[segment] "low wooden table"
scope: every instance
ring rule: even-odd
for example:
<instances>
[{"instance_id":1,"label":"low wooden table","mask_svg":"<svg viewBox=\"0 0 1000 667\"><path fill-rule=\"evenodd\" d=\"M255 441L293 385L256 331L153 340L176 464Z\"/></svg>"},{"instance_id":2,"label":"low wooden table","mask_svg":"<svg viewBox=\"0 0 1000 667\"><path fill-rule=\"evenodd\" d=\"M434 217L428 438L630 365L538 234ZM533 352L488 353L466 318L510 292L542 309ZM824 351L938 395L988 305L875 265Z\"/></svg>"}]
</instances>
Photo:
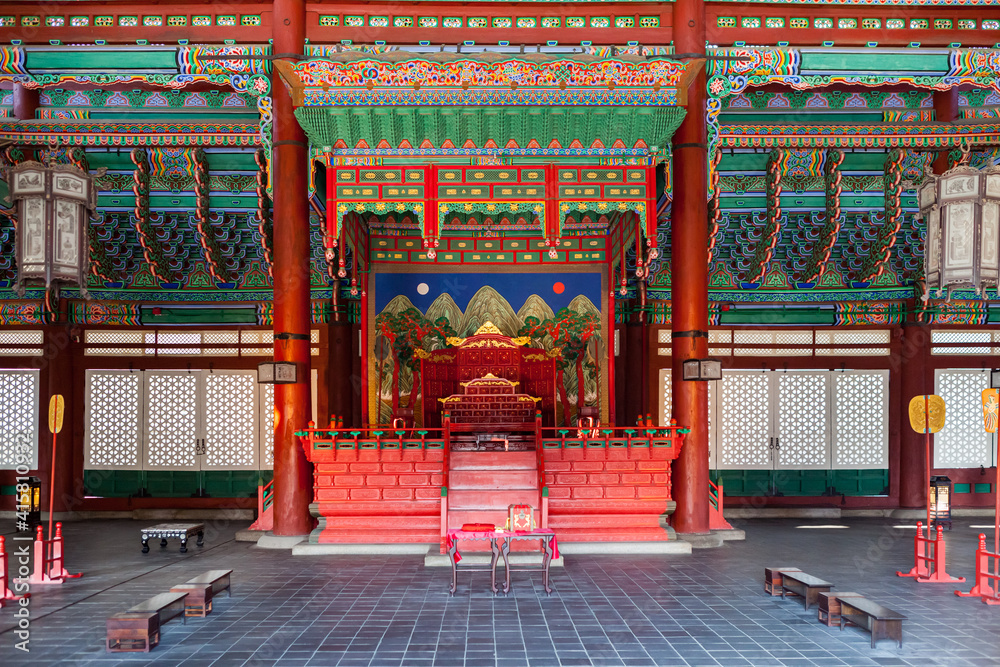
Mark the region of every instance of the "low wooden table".
<instances>
[{"instance_id":1,"label":"low wooden table","mask_svg":"<svg viewBox=\"0 0 1000 667\"><path fill-rule=\"evenodd\" d=\"M171 588L171 592L183 592L187 594L185 605L185 617L206 617L212 610L212 602L213 592L211 583L185 583L176 585Z\"/></svg>"},{"instance_id":2,"label":"low wooden table","mask_svg":"<svg viewBox=\"0 0 1000 667\"><path fill-rule=\"evenodd\" d=\"M495 531L477 531L449 530L446 539L446 551L452 571L452 580L449 592L453 595L457 589L457 575L459 571L468 572L478 571L491 573L491 590L495 595L498 591L496 581L496 565L501 552ZM490 566L486 567L469 566L459 567L458 563L462 558L458 548L458 540L490 540L492 556Z\"/></svg>"},{"instance_id":3,"label":"low wooden table","mask_svg":"<svg viewBox=\"0 0 1000 667\"><path fill-rule=\"evenodd\" d=\"M830 627L839 624L841 612L840 598L859 598L864 597L857 593L851 592L820 592L818 600L818 621Z\"/></svg>"},{"instance_id":4,"label":"low wooden table","mask_svg":"<svg viewBox=\"0 0 1000 667\"><path fill-rule=\"evenodd\" d=\"M504 559L506 573L503 591L507 595L511 586L511 571L542 571L543 587L547 594L551 594L552 590L549 584L549 568L552 558L559 558L557 544L554 532L549 529L536 529L530 532L524 531L506 532L498 537L502 540L501 547L501 553ZM509 554L511 542L519 540L532 540L541 539L543 552L543 561L541 567L524 567L512 568L509 562Z\"/></svg>"},{"instance_id":5,"label":"low wooden table","mask_svg":"<svg viewBox=\"0 0 1000 667\"><path fill-rule=\"evenodd\" d=\"M149 550L148 541L152 538L161 538L160 548L167 546L167 538L179 538L181 542L180 553L187 553L187 541L192 536L197 535L197 546L203 546L204 524L199 523L195 524L168 523L157 525L142 529L142 552L147 554Z\"/></svg>"},{"instance_id":6,"label":"low wooden table","mask_svg":"<svg viewBox=\"0 0 1000 667\"><path fill-rule=\"evenodd\" d=\"M510 574L512 570L509 561L510 542L518 540L534 539L543 541L543 564L539 567L515 568L515 571L540 571L543 575L543 585L548 595L552 590L549 584L549 567L552 559L558 557L558 549L554 532L549 529L536 529L532 531L476 531L449 530L446 539L446 549L452 569L452 581L449 593L454 594L457 588L457 575L459 571L489 571L491 575L491 589L494 594L498 593L496 578L496 568L499 557L503 555L506 571L503 592L508 593L510 589ZM492 556L489 567L458 566L461 556L458 547L458 540L490 540Z\"/></svg>"},{"instance_id":7,"label":"low wooden table","mask_svg":"<svg viewBox=\"0 0 1000 667\"><path fill-rule=\"evenodd\" d=\"M871 636L871 648L875 648L877 640L887 638L896 640L900 649L902 645L902 623L907 617L870 600L863 597L857 598L846 598L841 601L841 608L840 627L842 631L846 624L854 625L868 631Z\"/></svg>"},{"instance_id":8,"label":"low wooden table","mask_svg":"<svg viewBox=\"0 0 1000 667\"><path fill-rule=\"evenodd\" d=\"M803 597L804 607L807 611L812 604L818 602L818 596L820 592L828 592L834 585L830 583L802 572L780 571L782 581L781 586L782 591L781 595L784 599L788 593Z\"/></svg>"}]
</instances>

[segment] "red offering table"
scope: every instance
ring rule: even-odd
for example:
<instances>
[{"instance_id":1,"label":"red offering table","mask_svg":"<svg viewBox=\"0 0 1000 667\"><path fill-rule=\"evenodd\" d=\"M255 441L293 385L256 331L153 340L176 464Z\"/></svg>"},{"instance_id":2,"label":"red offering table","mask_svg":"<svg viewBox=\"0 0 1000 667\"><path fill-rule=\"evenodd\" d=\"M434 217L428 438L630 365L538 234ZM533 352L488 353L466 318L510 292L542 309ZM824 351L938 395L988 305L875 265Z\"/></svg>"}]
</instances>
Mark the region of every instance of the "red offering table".
<instances>
[{"instance_id":1,"label":"red offering table","mask_svg":"<svg viewBox=\"0 0 1000 667\"><path fill-rule=\"evenodd\" d=\"M448 531L446 539L446 549L452 569L452 581L450 593L454 594L457 587L457 571L489 571L491 575L491 589L494 594L498 592L496 580L496 567L499 556L503 556L506 570L503 590L505 594L509 592L511 567L509 561L510 542L517 540L542 540L543 560L541 567L531 567L517 568L517 571L540 571L543 575L543 587L548 595L552 592L549 582L549 567L552 559L559 557L557 541L553 530L539 528L532 531L481 531L473 532L454 529ZM462 557L458 549L458 540L490 540L492 556L490 567L457 567Z\"/></svg>"}]
</instances>

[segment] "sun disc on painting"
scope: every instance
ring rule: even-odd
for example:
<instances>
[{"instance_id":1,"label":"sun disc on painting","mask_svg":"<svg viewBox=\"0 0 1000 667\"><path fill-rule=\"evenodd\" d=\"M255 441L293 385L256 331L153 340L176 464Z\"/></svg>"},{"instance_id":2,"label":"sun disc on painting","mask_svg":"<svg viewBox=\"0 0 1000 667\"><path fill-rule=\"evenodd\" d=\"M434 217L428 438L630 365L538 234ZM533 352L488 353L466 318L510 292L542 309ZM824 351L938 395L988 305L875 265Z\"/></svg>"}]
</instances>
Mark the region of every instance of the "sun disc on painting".
<instances>
[{"instance_id":1,"label":"sun disc on painting","mask_svg":"<svg viewBox=\"0 0 1000 667\"><path fill-rule=\"evenodd\" d=\"M565 290L565 285L561 282L555 282L552 287L554 294L562 294Z\"/></svg>"}]
</instances>

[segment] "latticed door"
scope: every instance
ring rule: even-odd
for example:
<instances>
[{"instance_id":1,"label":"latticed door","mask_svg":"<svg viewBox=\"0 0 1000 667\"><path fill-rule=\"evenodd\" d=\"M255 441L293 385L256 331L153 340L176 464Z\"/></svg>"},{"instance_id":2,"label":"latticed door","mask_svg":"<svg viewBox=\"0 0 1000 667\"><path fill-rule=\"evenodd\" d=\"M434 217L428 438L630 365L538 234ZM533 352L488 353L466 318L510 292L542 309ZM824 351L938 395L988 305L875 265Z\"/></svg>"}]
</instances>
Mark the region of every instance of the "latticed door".
<instances>
[{"instance_id":1,"label":"latticed door","mask_svg":"<svg viewBox=\"0 0 1000 667\"><path fill-rule=\"evenodd\" d=\"M145 416L145 437L144 468L152 470L199 470L202 433L201 388L201 372L175 371L146 371L144 384Z\"/></svg>"},{"instance_id":2,"label":"latticed door","mask_svg":"<svg viewBox=\"0 0 1000 667\"><path fill-rule=\"evenodd\" d=\"M721 469L769 469L773 467L772 445L770 373L757 372L732 371L723 373L722 379L717 383L715 440L716 444L716 465Z\"/></svg>"},{"instance_id":3,"label":"latticed door","mask_svg":"<svg viewBox=\"0 0 1000 667\"><path fill-rule=\"evenodd\" d=\"M85 422L85 469L142 469L142 401L143 372L87 370L86 375L85 402L86 407Z\"/></svg>"},{"instance_id":4,"label":"latticed door","mask_svg":"<svg viewBox=\"0 0 1000 667\"><path fill-rule=\"evenodd\" d=\"M203 431L202 440L204 445L198 448L202 469L222 469L229 470L258 468L259 442L260 429L257 422L260 417L258 387L255 371L204 371Z\"/></svg>"},{"instance_id":5,"label":"latticed door","mask_svg":"<svg viewBox=\"0 0 1000 667\"><path fill-rule=\"evenodd\" d=\"M830 405L829 372L777 372L772 374L776 409L773 440L769 440L769 447L773 453L773 461L775 469L828 469L830 465Z\"/></svg>"},{"instance_id":6,"label":"latticed door","mask_svg":"<svg viewBox=\"0 0 1000 667\"><path fill-rule=\"evenodd\" d=\"M945 425L933 438L933 465L938 468L960 468L991 467L993 463L991 436L984 430L981 392L990 386L990 372L979 370L935 370L935 392L944 399L946 407Z\"/></svg>"},{"instance_id":7,"label":"latticed door","mask_svg":"<svg viewBox=\"0 0 1000 667\"><path fill-rule=\"evenodd\" d=\"M879 469L888 468L888 370L838 372L831 372L833 386L833 438L834 442L832 468L837 469Z\"/></svg>"},{"instance_id":8,"label":"latticed door","mask_svg":"<svg viewBox=\"0 0 1000 667\"><path fill-rule=\"evenodd\" d=\"M15 469L19 466L25 466L32 470L38 467L38 432L37 428L40 407L39 394L39 372L32 370L0 370L0 469Z\"/></svg>"},{"instance_id":9,"label":"latticed door","mask_svg":"<svg viewBox=\"0 0 1000 667\"><path fill-rule=\"evenodd\" d=\"M724 371L722 381L715 383L717 396L710 390L709 415L714 418L712 434L712 467L722 469L876 469L888 467L888 370L870 371L811 371L777 372Z\"/></svg>"}]
</instances>

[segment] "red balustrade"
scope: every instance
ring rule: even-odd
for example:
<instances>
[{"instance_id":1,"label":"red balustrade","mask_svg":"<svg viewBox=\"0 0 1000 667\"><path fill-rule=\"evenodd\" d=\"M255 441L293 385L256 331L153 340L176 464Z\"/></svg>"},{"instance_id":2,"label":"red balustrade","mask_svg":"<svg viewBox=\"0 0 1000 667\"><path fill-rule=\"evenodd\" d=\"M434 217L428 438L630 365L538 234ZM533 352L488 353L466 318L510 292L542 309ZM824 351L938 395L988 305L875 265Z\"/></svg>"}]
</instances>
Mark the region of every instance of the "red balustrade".
<instances>
[{"instance_id":1,"label":"red balustrade","mask_svg":"<svg viewBox=\"0 0 1000 667\"><path fill-rule=\"evenodd\" d=\"M966 578L960 577L956 578L949 575L946 571L946 547L943 535L942 526L936 525L936 536L932 538L930 526L928 526L927 537L924 537L923 523L918 521L916 534L914 540L914 551L915 565L910 571L905 573L897 570L897 576L908 577L914 577L917 582L926 583L937 583L964 582Z\"/></svg>"},{"instance_id":2,"label":"red balustrade","mask_svg":"<svg viewBox=\"0 0 1000 667\"><path fill-rule=\"evenodd\" d=\"M61 528L61 522L56 522L55 527L55 534L53 538L48 540L44 540L42 526L38 526L35 539L33 543L33 570L27 581L31 584L63 584L67 579L83 577L82 573L71 574L64 567L64 543Z\"/></svg>"},{"instance_id":3,"label":"red balustrade","mask_svg":"<svg viewBox=\"0 0 1000 667\"><path fill-rule=\"evenodd\" d=\"M968 593L955 590L956 596L967 597L979 596L983 603L990 605L1000 605L1000 554L987 551L985 543L985 534L979 534L979 547L976 552L976 583Z\"/></svg>"}]
</instances>

